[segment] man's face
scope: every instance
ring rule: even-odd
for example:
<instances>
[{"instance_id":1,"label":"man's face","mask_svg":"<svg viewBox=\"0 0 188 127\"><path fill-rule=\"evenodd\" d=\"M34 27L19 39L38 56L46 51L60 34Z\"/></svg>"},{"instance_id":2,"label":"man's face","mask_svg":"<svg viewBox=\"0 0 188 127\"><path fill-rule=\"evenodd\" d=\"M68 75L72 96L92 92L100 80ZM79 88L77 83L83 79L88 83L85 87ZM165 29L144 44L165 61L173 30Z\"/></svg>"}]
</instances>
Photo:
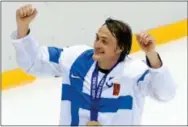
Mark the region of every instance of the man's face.
<instances>
[{"instance_id":1,"label":"man's face","mask_svg":"<svg viewBox=\"0 0 188 127\"><path fill-rule=\"evenodd\" d=\"M94 52L93 56L94 60L99 61L112 60L118 56L120 55L121 51L119 48L119 46L117 44L117 40L112 34L109 30L105 24L104 26L102 26L99 30L96 35L96 39L94 43Z\"/></svg>"}]
</instances>

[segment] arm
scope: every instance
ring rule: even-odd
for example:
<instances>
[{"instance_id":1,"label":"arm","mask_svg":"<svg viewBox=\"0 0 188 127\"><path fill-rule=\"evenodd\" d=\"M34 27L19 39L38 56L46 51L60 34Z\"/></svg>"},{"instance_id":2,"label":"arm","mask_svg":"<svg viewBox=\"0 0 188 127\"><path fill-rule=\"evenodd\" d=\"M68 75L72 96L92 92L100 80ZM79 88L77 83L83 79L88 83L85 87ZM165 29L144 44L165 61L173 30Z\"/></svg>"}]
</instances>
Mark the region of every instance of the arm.
<instances>
[{"instance_id":1,"label":"arm","mask_svg":"<svg viewBox=\"0 0 188 127\"><path fill-rule=\"evenodd\" d=\"M141 76L137 81L138 86L141 91L144 95L148 95L148 94L157 99L160 100L166 101L172 99L175 95L176 92L175 83L167 67L167 66L164 65L158 53L156 52L155 47L155 41L153 37L148 34L143 32L143 33L135 35L137 36L137 40L142 50L145 52L146 56L146 60L148 67L148 68ZM145 67L143 66L142 66L143 68Z\"/></svg>"},{"instance_id":2,"label":"arm","mask_svg":"<svg viewBox=\"0 0 188 127\"><path fill-rule=\"evenodd\" d=\"M35 17L37 13L37 12L36 8L33 8L30 4L20 7L16 12L16 17L17 31L13 32L11 37L13 45L15 49L16 53L16 59L19 66L27 73L33 74L35 75L39 75L43 74L60 76L62 74L62 70L59 61L61 54L63 50L58 48L52 47L44 47L39 46L38 42L32 38L31 34L29 30L29 25L31 22Z\"/></svg>"},{"instance_id":3,"label":"arm","mask_svg":"<svg viewBox=\"0 0 188 127\"><path fill-rule=\"evenodd\" d=\"M62 76L62 73L65 72L70 69L70 67L74 61L82 52L90 47L85 45L79 46L72 46L68 48L67 47L62 49L61 48L53 47L40 46L37 41L33 38L32 37L30 32L28 32L29 30L29 25L36 15L37 14L37 10L30 5L26 5L18 9L16 12L17 31L13 32L11 38L12 38L12 42L16 52L16 57L18 65L28 73L36 75L43 75Z\"/></svg>"},{"instance_id":4,"label":"arm","mask_svg":"<svg viewBox=\"0 0 188 127\"><path fill-rule=\"evenodd\" d=\"M61 56L62 51L63 53L63 49L52 47L39 46L38 42L32 38L30 31L27 35L20 37L19 36L19 30L18 30L14 32L13 31L11 38L12 38L12 42L16 52L16 59L19 66L20 67L27 73L33 74L36 75L44 75L42 74L48 75L52 75L52 76L56 75L60 76L62 73L61 64L59 63ZM21 32L23 33L27 33L28 32Z\"/></svg>"},{"instance_id":5,"label":"arm","mask_svg":"<svg viewBox=\"0 0 188 127\"><path fill-rule=\"evenodd\" d=\"M148 57L148 54L146 56L146 62L148 66L148 70L147 68L146 71L140 75L137 81L137 85L139 89L144 96L148 95L158 100L165 101L171 100L175 95L176 93L176 86L174 81L167 67L163 64L161 59L159 55L154 53L154 55L152 58ZM149 54L150 55L152 56L152 54Z\"/></svg>"}]
</instances>

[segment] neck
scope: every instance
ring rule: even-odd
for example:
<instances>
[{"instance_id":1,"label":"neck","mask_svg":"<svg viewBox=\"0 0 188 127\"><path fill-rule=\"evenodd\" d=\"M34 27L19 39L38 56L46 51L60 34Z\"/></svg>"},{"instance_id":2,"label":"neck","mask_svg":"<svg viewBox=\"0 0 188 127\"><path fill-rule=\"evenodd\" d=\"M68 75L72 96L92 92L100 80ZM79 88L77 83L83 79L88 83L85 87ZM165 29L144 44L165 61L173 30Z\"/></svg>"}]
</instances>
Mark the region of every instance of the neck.
<instances>
[{"instance_id":1,"label":"neck","mask_svg":"<svg viewBox=\"0 0 188 127\"><path fill-rule=\"evenodd\" d=\"M118 62L119 58L119 57L116 58L104 61L98 61L98 64L99 68L106 70L109 70Z\"/></svg>"}]
</instances>

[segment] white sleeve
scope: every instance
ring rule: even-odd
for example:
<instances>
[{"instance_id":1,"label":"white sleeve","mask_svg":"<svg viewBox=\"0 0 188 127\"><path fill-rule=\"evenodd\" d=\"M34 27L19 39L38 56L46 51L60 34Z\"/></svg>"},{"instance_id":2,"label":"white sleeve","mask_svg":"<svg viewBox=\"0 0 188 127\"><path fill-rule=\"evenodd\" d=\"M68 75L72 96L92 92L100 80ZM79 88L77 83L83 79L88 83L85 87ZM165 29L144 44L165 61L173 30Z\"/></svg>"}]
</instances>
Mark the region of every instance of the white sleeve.
<instances>
[{"instance_id":1,"label":"white sleeve","mask_svg":"<svg viewBox=\"0 0 188 127\"><path fill-rule=\"evenodd\" d=\"M40 46L38 42L32 38L31 33L30 33L26 36L20 39L17 39L17 31L14 31L11 36L12 42L16 52L16 59L19 67L21 67L25 72L30 74L39 76L43 75L58 76L62 76L64 70L63 69L62 61L64 54L62 53L66 52L65 54L69 56L66 56L70 59L75 59L74 57L79 55L75 55L73 54L78 54L78 52L75 53L75 51L79 50L84 50L84 48L79 48L79 49L75 46L70 47L66 47L62 48L54 47ZM69 53L69 54L67 53L68 51ZM73 50L74 50L74 52L72 51Z\"/></svg>"},{"instance_id":2,"label":"white sleeve","mask_svg":"<svg viewBox=\"0 0 188 127\"><path fill-rule=\"evenodd\" d=\"M176 85L167 66L166 67L163 63L162 66L160 68L156 69L147 66L147 69L141 74L137 80L137 83L138 87L143 95L146 96L148 95L154 98L155 99L163 101L167 101L172 99L175 96L176 92Z\"/></svg>"}]
</instances>

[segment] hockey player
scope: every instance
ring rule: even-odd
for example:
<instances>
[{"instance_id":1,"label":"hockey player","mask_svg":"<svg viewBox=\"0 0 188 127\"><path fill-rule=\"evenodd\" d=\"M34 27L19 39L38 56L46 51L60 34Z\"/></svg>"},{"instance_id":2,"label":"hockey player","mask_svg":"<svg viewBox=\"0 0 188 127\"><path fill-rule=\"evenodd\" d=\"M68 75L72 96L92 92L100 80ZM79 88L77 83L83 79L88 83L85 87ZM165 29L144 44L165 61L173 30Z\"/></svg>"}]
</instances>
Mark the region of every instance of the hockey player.
<instances>
[{"instance_id":1,"label":"hockey player","mask_svg":"<svg viewBox=\"0 0 188 127\"><path fill-rule=\"evenodd\" d=\"M50 47L40 46L36 40L32 37L29 25L35 17L38 11L30 5L25 5L16 11L17 30L13 32L11 38L16 51L16 56L18 64L27 73L35 75L42 74L46 74L54 76L62 76L63 80L62 85L61 110L60 125L139 125L140 123L142 113L144 106L144 101L146 96L150 96L161 101L167 101L172 99L175 95L175 84L167 67L162 61L155 48L156 47L155 40L147 33L143 32L137 35L137 40L141 49L145 52L146 62L131 58L129 55L132 43L132 31L128 24L121 21L109 18L105 22L99 29L96 34L96 38L93 44L93 48L85 45L77 45L69 47L60 48L56 47Z\"/></svg>"}]
</instances>

